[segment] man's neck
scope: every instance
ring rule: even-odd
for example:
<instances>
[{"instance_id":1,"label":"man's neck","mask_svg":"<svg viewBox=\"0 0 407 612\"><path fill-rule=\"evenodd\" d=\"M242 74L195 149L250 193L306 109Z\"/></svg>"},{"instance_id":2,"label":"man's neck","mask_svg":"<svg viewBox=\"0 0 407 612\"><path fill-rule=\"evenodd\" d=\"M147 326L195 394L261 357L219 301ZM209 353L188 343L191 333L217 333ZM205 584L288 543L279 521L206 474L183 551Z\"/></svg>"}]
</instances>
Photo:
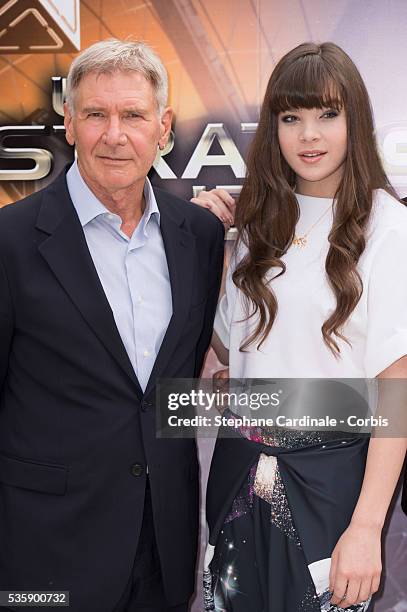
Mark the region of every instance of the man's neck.
<instances>
[{"instance_id":1,"label":"man's neck","mask_svg":"<svg viewBox=\"0 0 407 612\"><path fill-rule=\"evenodd\" d=\"M146 205L144 194L144 182L137 183L128 188L110 192L91 181L81 170L79 163L78 169L83 179L88 187L102 204L112 213L118 215L122 220L121 230L130 238L138 225L143 215Z\"/></svg>"}]
</instances>

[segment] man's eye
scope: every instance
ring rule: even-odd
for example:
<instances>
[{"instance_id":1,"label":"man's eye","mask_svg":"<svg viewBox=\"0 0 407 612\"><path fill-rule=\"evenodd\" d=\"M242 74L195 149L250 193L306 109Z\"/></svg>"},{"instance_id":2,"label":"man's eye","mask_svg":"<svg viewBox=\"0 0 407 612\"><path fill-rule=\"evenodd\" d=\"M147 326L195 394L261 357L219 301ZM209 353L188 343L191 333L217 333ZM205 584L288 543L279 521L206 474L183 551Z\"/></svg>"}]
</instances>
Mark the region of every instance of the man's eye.
<instances>
[{"instance_id":1,"label":"man's eye","mask_svg":"<svg viewBox=\"0 0 407 612\"><path fill-rule=\"evenodd\" d=\"M88 117L97 118L102 118L104 116L103 113L99 112L92 112L87 114Z\"/></svg>"},{"instance_id":2,"label":"man's eye","mask_svg":"<svg viewBox=\"0 0 407 612\"><path fill-rule=\"evenodd\" d=\"M128 113L124 116L127 118L132 119L136 119L141 117L141 115L137 113Z\"/></svg>"}]
</instances>

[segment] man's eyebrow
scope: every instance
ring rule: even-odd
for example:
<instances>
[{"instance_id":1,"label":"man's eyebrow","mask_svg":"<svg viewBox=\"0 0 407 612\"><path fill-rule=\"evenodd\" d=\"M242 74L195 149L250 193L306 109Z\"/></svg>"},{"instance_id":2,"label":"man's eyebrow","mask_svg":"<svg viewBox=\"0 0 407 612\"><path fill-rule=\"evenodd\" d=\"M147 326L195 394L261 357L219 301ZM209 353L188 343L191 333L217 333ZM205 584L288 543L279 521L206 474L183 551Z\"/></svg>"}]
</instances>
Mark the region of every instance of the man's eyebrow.
<instances>
[{"instance_id":1,"label":"man's eyebrow","mask_svg":"<svg viewBox=\"0 0 407 612\"><path fill-rule=\"evenodd\" d=\"M119 111L124 113L131 112L142 113L146 112L146 108L141 105L130 105L125 107L124 107ZM81 112L85 113L98 112L105 112L107 111L106 107L100 106L88 106L81 109Z\"/></svg>"},{"instance_id":2,"label":"man's eyebrow","mask_svg":"<svg viewBox=\"0 0 407 612\"><path fill-rule=\"evenodd\" d=\"M96 112L105 111L106 109L105 107L99 106L90 106L88 107L84 107L82 110L81 108L81 112L85 113Z\"/></svg>"},{"instance_id":3,"label":"man's eyebrow","mask_svg":"<svg viewBox=\"0 0 407 612\"><path fill-rule=\"evenodd\" d=\"M138 103L130 104L132 103L127 104L120 109L120 112L130 112L143 113L148 112L148 107L143 104L143 103L139 102Z\"/></svg>"}]
</instances>

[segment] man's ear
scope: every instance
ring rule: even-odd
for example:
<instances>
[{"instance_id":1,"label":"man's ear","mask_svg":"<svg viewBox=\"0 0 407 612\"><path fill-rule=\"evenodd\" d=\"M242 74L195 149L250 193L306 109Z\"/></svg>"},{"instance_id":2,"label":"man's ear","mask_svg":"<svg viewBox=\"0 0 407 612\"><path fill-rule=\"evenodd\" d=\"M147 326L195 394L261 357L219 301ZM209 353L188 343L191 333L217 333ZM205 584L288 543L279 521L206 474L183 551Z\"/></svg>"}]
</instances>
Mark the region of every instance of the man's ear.
<instances>
[{"instance_id":1,"label":"man's ear","mask_svg":"<svg viewBox=\"0 0 407 612\"><path fill-rule=\"evenodd\" d=\"M160 123L160 134L159 145L160 149L164 149L165 145L166 145L171 131L171 127L173 115L173 110L170 106L164 109L164 110L161 116Z\"/></svg>"},{"instance_id":2,"label":"man's ear","mask_svg":"<svg viewBox=\"0 0 407 612\"><path fill-rule=\"evenodd\" d=\"M75 143L74 131L73 124L73 117L70 112L70 111L66 102L64 104L64 116L65 136L67 141L70 145L74 145Z\"/></svg>"}]
</instances>

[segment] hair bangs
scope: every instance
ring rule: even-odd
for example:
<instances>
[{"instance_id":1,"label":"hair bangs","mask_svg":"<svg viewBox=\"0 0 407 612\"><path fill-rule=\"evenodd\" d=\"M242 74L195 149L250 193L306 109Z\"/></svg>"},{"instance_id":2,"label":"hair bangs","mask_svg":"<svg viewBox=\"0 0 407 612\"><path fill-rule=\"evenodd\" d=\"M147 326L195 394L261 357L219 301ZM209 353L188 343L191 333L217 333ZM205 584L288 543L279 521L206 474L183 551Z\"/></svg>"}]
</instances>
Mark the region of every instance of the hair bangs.
<instances>
[{"instance_id":1,"label":"hair bangs","mask_svg":"<svg viewBox=\"0 0 407 612\"><path fill-rule=\"evenodd\" d=\"M292 109L332 108L337 110L341 109L344 103L344 94L330 70L319 54L309 54L298 59L294 62L281 73L275 83L274 93L271 97L271 111L276 114Z\"/></svg>"}]
</instances>

